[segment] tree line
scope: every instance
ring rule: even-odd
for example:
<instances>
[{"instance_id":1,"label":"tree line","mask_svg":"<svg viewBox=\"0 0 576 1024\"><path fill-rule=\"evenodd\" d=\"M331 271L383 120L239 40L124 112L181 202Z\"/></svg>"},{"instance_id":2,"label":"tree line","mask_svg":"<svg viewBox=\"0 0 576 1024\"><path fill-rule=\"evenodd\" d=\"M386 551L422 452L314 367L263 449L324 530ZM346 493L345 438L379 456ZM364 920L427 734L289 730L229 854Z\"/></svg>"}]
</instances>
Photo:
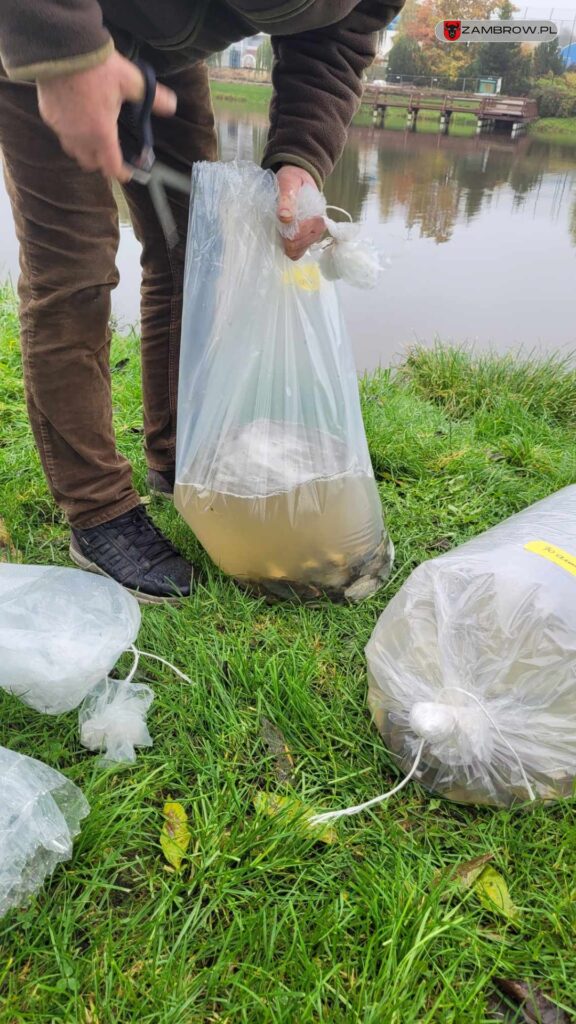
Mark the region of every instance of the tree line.
<instances>
[{"instance_id":1,"label":"tree line","mask_svg":"<svg viewBox=\"0 0 576 1024\"><path fill-rule=\"evenodd\" d=\"M399 77L416 81L428 78L456 84L487 77L502 79L501 92L508 95L529 95L539 80L562 78L566 70L556 39L534 46L517 42L469 44L440 42L435 35L435 28L438 22L451 18L466 20L511 19L517 9L509 0L458 0L456 13L452 13L448 0L407 0L399 21L398 33L387 59L386 76L388 80Z\"/></svg>"}]
</instances>

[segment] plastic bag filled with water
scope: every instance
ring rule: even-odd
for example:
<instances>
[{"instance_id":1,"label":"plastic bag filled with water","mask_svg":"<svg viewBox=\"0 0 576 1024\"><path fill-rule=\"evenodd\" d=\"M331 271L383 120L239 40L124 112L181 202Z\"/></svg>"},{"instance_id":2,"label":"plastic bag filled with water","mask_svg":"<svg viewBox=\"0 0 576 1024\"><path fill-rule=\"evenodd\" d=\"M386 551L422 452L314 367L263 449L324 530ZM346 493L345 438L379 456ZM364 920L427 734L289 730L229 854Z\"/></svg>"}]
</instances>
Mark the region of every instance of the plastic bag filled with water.
<instances>
[{"instance_id":1,"label":"plastic bag filled with water","mask_svg":"<svg viewBox=\"0 0 576 1024\"><path fill-rule=\"evenodd\" d=\"M137 600L114 580L90 574L77 569L13 564L0 564L0 687L42 713L56 714L74 709L98 683L105 679L123 652L129 649L136 639L140 624L140 612Z\"/></svg>"},{"instance_id":2,"label":"plastic bag filled with water","mask_svg":"<svg viewBox=\"0 0 576 1024\"><path fill-rule=\"evenodd\" d=\"M382 736L404 771L408 771L423 740L422 759L416 777L430 789L454 801L504 806L531 798L554 799L573 795L576 775L576 486L572 486L533 506L457 549L417 568L382 614L367 648L370 706Z\"/></svg>"},{"instance_id":3,"label":"plastic bag filled with water","mask_svg":"<svg viewBox=\"0 0 576 1024\"><path fill-rule=\"evenodd\" d=\"M71 857L73 840L80 830L80 822L89 813L89 807L80 790L59 773L41 762L4 748L0 748L0 901L0 918L11 908L24 904L52 872L57 864Z\"/></svg>"},{"instance_id":4,"label":"plastic bag filled with water","mask_svg":"<svg viewBox=\"0 0 576 1024\"><path fill-rule=\"evenodd\" d=\"M391 570L392 548L386 532L361 417L356 370L333 283L325 279L312 255L292 263L283 253L276 217L277 184L273 174L250 163L200 163L195 166L185 282L180 375L175 505L215 562L227 573L256 591L283 597L315 598L323 592L335 600L360 597L375 591Z\"/></svg>"}]
</instances>

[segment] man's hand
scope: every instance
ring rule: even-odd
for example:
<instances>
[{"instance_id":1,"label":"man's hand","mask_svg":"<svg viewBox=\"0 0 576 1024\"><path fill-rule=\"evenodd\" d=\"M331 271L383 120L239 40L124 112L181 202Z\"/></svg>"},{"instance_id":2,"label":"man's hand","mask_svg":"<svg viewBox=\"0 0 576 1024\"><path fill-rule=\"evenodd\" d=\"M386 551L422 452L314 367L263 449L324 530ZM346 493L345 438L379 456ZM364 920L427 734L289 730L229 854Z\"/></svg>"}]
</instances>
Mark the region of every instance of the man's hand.
<instances>
[{"instance_id":1,"label":"man's hand","mask_svg":"<svg viewBox=\"0 0 576 1024\"><path fill-rule=\"evenodd\" d=\"M307 171L296 166L284 165L276 174L279 188L278 211L278 217L282 224L289 224L294 220L298 190L305 184L318 188L314 179ZM296 261L302 257L310 245L320 240L326 229L322 217L314 217L302 222L296 238L283 240L285 253L291 259Z\"/></svg>"},{"instance_id":2,"label":"man's hand","mask_svg":"<svg viewBox=\"0 0 576 1024\"><path fill-rule=\"evenodd\" d=\"M143 76L136 66L115 51L102 63L91 69L52 78L38 83L39 110L43 120L56 134L64 151L86 171L96 171L124 182L130 180L130 173L124 165L118 137L117 121L123 101L138 101L143 98L144 90ZM157 87L153 110L156 115L169 116L176 111L176 95L160 83Z\"/></svg>"}]
</instances>

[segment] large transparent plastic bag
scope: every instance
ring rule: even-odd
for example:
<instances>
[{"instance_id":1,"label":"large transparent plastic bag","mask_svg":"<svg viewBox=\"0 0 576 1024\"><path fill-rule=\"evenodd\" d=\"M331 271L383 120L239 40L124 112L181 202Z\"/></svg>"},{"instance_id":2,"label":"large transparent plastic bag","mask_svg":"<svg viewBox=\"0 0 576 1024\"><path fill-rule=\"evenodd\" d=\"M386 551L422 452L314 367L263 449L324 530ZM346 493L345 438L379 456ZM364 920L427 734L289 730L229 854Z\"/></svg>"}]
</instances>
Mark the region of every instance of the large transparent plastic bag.
<instances>
[{"instance_id":1,"label":"large transparent plastic bag","mask_svg":"<svg viewBox=\"0 0 576 1024\"><path fill-rule=\"evenodd\" d=\"M458 802L506 806L530 798L553 799L572 795L576 776L576 487L572 486L533 506L459 548L417 568L381 615L367 648L370 707L385 741L404 771L409 770L422 743L422 755L416 777L431 790Z\"/></svg>"},{"instance_id":2,"label":"large transparent plastic bag","mask_svg":"<svg viewBox=\"0 0 576 1024\"><path fill-rule=\"evenodd\" d=\"M283 597L315 597L322 592L336 599L357 597L375 591L389 572L392 556L363 428L355 367L333 283L324 278L311 255L294 264L284 256L277 228L276 208L277 188L274 174L249 163L202 163L195 166L185 281L180 377L175 500L178 509L215 562L227 573L254 589Z\"/></svg>"},{"instance_id":3,"label":"large transparent plastic bag","mask_svg":"<svg viewBox=\"0 0 576 1024\"><path fill-rule=\"evenodd\" d=\"M93 688L107 676L121 655L134 644L140 625L140 611L136 599L113 580L76 569L3 563L0 567L0 687L42 713L57 714L74 709Z\"/></svg>"},{"instance_id":4,"label":"large transparent plastic bag","mask_svg":"<svg viewBox=\"0 0 576 1024\"><path fill-rule=\"evenodd\" d=\"M0 914L0 918L11 908L22 905L42 884L45 878L50 875L57 864L70 858L74 837L80 832L80 822L89 813L89 806L79 789L59 773L39 761L0 747Z\"/></svg>"}]
</instances>

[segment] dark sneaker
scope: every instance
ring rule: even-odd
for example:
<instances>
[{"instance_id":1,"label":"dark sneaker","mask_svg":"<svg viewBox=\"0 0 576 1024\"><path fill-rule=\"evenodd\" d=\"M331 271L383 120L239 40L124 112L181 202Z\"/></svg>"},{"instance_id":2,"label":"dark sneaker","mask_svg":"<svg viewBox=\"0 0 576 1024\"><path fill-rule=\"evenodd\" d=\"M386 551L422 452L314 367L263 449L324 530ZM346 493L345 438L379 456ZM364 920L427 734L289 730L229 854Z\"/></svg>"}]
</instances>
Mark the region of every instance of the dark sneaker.
<instances>
[{"instance_id":1,"label":"dark sneaker","mask_svg":"<svg viewBox=\"0 0 576 1024\"><path fill-rule=\"evenodd\" d=\"M149 491L153 494L161 496L169 500L173 500L173 495L175 480L175 470L157 471L159 470L149 469L147 479Z\"/></svg>"},{"instance_id":2,"label":"dark sneaker","mask_svg":"<svg viewBox=\"0 0 576 1024\"><path fill-rule=\"evenodd\" d=\"M86 529L73 529L69 555L80 568L113 578L132 593L141 603L175 603L191 594L193 565L185 560L149 518L143 506L139 505L132 510L101 525Z\"/></svg>"}]
</instances>

